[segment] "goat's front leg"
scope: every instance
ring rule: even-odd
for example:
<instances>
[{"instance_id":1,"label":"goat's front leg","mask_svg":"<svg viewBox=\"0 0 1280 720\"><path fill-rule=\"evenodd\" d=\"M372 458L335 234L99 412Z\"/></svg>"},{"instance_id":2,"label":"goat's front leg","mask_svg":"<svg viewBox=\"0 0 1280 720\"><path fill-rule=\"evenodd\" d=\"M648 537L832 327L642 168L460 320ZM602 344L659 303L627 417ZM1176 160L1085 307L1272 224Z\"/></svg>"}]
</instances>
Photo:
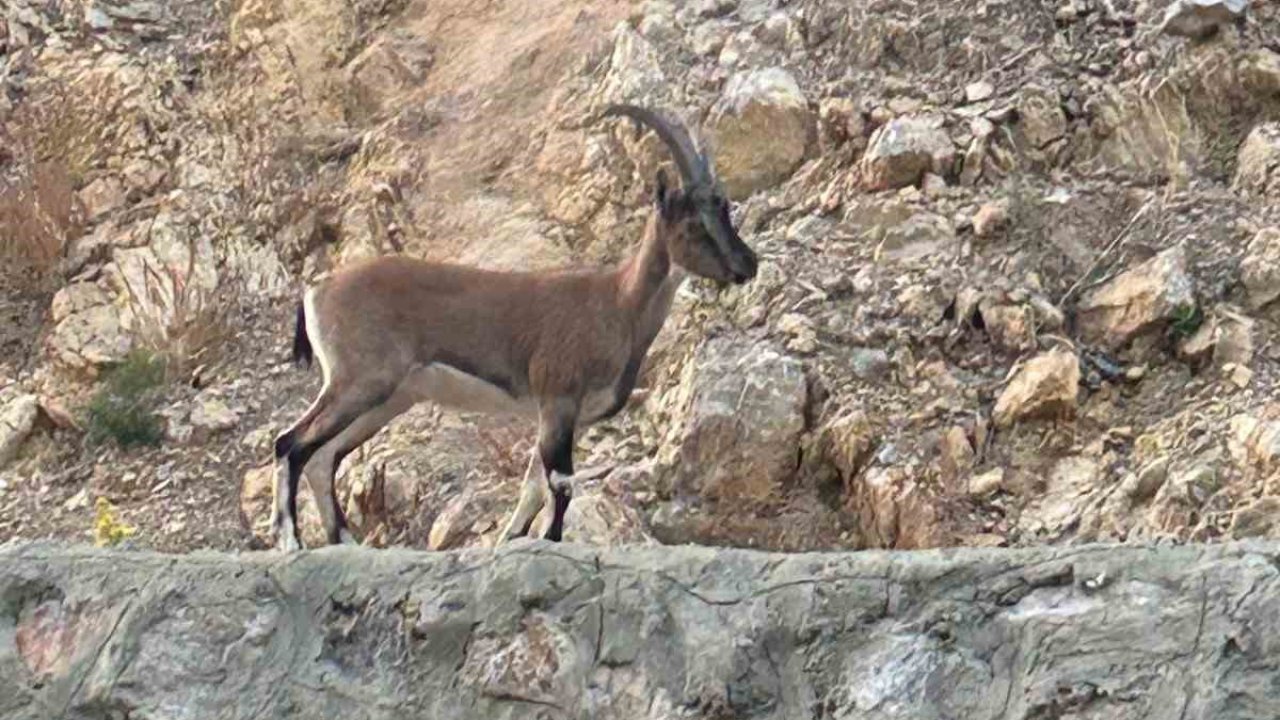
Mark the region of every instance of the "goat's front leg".
<instances>
[{"instance_id":1,"label":"goat's front leg","mask_svg":"<svg viewBox=\"0 0 1280 720\"><path fill-rule=\"evenodd\" d=\"M540 420L541 429L539 447L545 478L553 498L553 516L544 537L549 540L559 542L562 538L565 515L572 495L573 455L574 434L578 416L578 403L560 399L548 404L541 409Z\"/></svg>"},{"instance_id":2,"label":"goat's front leg","mask_svg":"<svg viewBox=\"0 0 1280 720\"><path fill-rule=\"evenodd\" d=\"M520 498L516 507L499 537L498 542L503 543L527 535L532 524L538 513L545 506L547 491L545 481L536 468L539 463L539 449L535 446L530 453L530 458L523 478Z\"/></svg>"}]
</instances>

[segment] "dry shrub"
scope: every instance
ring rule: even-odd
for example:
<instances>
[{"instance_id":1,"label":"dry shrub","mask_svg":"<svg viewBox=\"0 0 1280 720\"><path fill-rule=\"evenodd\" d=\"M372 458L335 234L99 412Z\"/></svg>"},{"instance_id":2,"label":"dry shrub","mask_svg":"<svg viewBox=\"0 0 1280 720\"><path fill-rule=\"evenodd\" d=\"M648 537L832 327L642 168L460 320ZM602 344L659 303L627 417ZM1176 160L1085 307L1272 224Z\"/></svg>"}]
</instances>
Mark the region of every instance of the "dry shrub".
<instances>
[{"instance_id":1,"label":"dry shrub","mask_svg":"<svg viewBox=\"0 0 1280 720\"><path fill-rule=\"evenodd\" d=\"M189 241L185 268L163 262L159 268L149 262L143 262L141 287L135 287L122 272L120 277L133 320L132 333L137 346L163 361L167 374L171 379L191 377L199 368L216 360L216 351L231 338L234 316L239 308L239 282L224 269L212 287L207 287L195 277L198 249L193 241Z\"/></svg>"},{"instance_id":2,"label":"dry shrub","mask_svg":"<svg viewBox=\"0 0 1280 720\"><path fill-rule=\"evenodd\" d=\"M90 170L112 146L111 138L123 96L106 76L94 76L73 89L65 82L46 78L32 81L29 96L0 123L0 263L7 272L21 276L39 286L47 280L64 254L67 245L83 231L85 217L76 192Z\"/></svg>"},{"instance_id":3,"label":"dry shrub","mask_svg":"<svg viewBox=\"0 0 1280 720\"><path fill-rule=\"evenodd\" d=\"M83 213L70 177L64 166L54 162L42 162L20 167L0 182L0 263L8 273L22 276L38 285L49 277L63 256L68 243L83 231Z\"/></svg>"}]
</instances>

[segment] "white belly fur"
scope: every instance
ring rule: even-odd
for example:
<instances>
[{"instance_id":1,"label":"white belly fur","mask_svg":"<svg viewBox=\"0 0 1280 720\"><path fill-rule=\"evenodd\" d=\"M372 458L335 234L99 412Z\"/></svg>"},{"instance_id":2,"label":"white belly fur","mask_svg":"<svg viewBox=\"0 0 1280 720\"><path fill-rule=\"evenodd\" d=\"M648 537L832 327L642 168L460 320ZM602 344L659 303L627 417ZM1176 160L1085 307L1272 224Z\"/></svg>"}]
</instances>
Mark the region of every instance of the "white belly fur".
<instances>
[{"instance_id":1,"label":"white belly fur","mask_svg":"<svg viewBox=\"0 0 1280 720\"><path fill-rule=\"evenodd\" d=\"M500 388L484 380L441 363L434 363L411 372L404 382L404 386L418 402L429 401L445 407L465 412L532 417L537 417L537 406L533 398L514 399Z\"/></svg>"}]
</instances>

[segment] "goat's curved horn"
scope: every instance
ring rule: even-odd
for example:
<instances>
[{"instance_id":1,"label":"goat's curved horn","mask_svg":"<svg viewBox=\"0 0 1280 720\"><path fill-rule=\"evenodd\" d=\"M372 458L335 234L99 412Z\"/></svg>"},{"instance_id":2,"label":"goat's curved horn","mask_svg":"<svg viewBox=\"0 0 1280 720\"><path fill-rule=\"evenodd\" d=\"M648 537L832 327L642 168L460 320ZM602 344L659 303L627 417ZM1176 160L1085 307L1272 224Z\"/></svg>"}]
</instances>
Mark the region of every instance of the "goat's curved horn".
<instances>
[{"instance_id":1,"label":"goat's curved horn","mask_svg":"<svg viewBox=\"0 0 1280 720\"><path fill-rule=\"evenodd\" d=\"M704 184L711 180L708 161L698 152L686 130L678 124L669 121L654 111L628 104L612 104L605 109L600 117L617 116L626 116L640 124L648 125L668 146L688 186Z\"/></svg>"}]
</instances>

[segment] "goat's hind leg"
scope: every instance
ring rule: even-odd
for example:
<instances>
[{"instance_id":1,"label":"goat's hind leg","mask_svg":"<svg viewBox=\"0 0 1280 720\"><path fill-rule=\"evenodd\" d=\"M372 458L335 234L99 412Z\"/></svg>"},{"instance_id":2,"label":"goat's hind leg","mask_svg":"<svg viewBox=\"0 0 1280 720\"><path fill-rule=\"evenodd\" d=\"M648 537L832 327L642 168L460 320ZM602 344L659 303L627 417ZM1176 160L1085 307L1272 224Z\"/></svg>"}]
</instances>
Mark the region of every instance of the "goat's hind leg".
<instances>
[{"instance_id":1,"label":"goat's hind leg","mask_svg":"<svg viewBox=\"0 0 1280 720\"><path fill-rule=\"evenodd\" d=\"M540 457L536 446L531 452L522 483L521 494L516 507L499 537L497 542L502 543L528 535L531 526L539 511L545 506L548 493L547 485L536 469Z\"/></svg>"},{"instance_id":2,"label":"goat's hind leg","mask_svg":"<svg viewBox=\"0 0 1280 720\"><path fill-rule=\"evenodd\" d=\"M335 487L335 478L343 460L346 456L372 437L396 417L412 407L414 400L410 392L402 388L396 392L384 403L366 411L333 438L318 449L307 464L305 475L317 502L329 544L359 544L348 528L345 515L337 499Z\"/></svg>"},{"instance_id":3,"label":"goat's hind leg","mask_svg":"<svg viewBox=\"0 0 1280 720\"><path fill-rule=\"evenodd\" d=\"M277 480L276 502L278 518L277 527L279 548L286 551L300 550L296 504L298 486L304 468L315 454L339 435L366 412L383 404L391 397L393 390L381 385L349 386L344 391L331 391L327 386L313 406L295 426L281 435L276 442L276 456L285 460L285 472ZM323 503L329 498L319 495L316 502Z\"/></svg>"}]
</instances>

